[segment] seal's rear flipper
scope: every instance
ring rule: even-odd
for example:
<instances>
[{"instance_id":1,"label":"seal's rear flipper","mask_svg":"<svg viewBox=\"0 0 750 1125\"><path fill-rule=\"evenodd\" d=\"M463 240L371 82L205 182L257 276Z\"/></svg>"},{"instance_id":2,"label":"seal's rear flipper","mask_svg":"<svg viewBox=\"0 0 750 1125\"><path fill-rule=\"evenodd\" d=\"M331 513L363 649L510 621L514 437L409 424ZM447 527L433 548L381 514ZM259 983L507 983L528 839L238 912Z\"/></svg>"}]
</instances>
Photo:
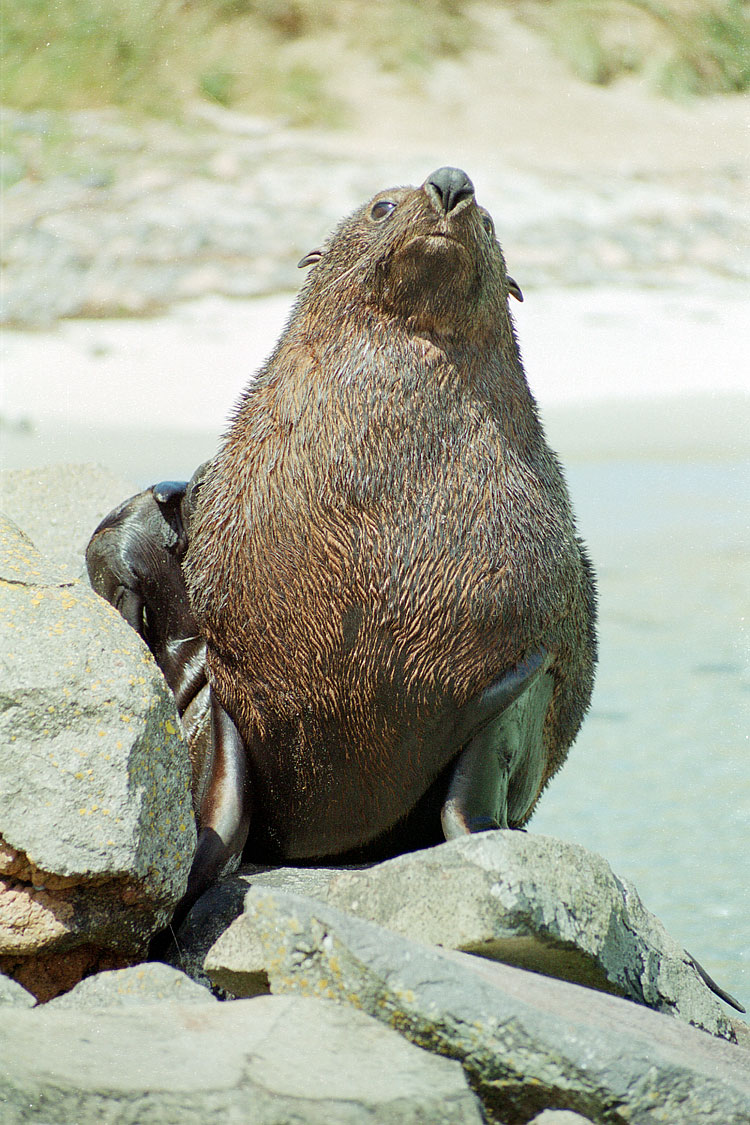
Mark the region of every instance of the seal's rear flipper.
<instances>
[{"instance_id":1,"label":"seal's rear flipper","mask_svg":"<svg viewBox=\"0 0 750 1125\"><path fill-rule=\"evenodd\" d=\"M686 951L685 952L691 963L710 990L726 1003L735 1009L739 1012L744 1014L746 1010L733 996L721 988L710 976L696 959Z\"/></svg>"},{"instance_id":2,"label":"seal's rear flipper","mask_svg":"<svg viewBox=\"0 0 750 1125\"><path fill-rule=\"evenodd\" d=\"M463 748L457 758L441 813L441 821L446 839L494 828L505 828L523 821L539 790L545 762L542 734L553 685L549 669L550 659L545 650L540 649L515 666L480 695L467 703L456 718L456 740Z\"/></svg>"}]
</instances>

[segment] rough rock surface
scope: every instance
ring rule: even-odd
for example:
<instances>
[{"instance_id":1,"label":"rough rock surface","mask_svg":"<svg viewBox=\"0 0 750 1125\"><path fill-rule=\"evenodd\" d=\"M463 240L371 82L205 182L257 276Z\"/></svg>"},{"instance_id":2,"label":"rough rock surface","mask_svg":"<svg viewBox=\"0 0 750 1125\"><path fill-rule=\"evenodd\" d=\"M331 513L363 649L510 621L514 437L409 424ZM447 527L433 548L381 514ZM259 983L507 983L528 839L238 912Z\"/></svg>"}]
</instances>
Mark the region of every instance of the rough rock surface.
<instances>
[{"instance_id":1,"label":"rough rock surface","mask_svg":"<svg viewBox=\"0 0 750 1125\"><path fill-rule=\"evenodd\" d=\"M554 1110L550 1109L545 1111L533 1118L529 1125L590 1125L590 1119L583 1116L572 1111L564 1110Z\"/></svg>"},{"instance_id":2,"label":"rough rock surface","mask_svg":"<svg viewBox=\"0 0 750 1125\"><path fill-rule=\"evenodd\" d=\"M248 892L245 913L232 928L231 959L218 956L227 943L218 942L205 964L210 976L225 987L241 983L243 932L261 940L271 991L335 999L358 1007L397 1029L414 1042L461 1061L492 1122L525 1122L545 1108L569 1109L610 1125L640 1124L744 1125L750 1115L750 1056L744 1050L620 998L464 954L431 949L302 896L259 887Z\"/></svg>"},{"instance_id":3,"label":"rough rock surface","mask_svg":"<svg viewBox=\"0 0 750 1125\"><path fill-rule=\"evenodd\" d=\"M165 1002L180 1004L198 1004L218 1002L211 992L171 966L156 962L146 962L127 968L99 973L82 981L68 992L48 1002L46 1008L81 1008L92 1009L122 1007Z\"/></svg>"},{"instance_id":4,"label":"rough rock surface","mask_svg":"<svg viewBox=\"0 0 750 1125\"><path fill-rule=\"evenodd\" d=\"M211 1005L173 1004L83 1012L47 1007L28 1012L9 1009L0 1023L0 1117L5 1125L44 1120L44 1125L97 1125L101 1122L132 1122L141 1125L201 1125L210 1120L231 1125L359 1125L422 1125L438 1121L447 1125L480 1125L483 1116L458 1063L420 1050L363 1013L335 1004L296 997L266 997L255 1000Z\"/></svg>"},{"instance_id":5,"label":"rough rock surface","mask_svg":"<svg viewBox=\"0 0 750 1125\"><path fill-rule=\"evenodd\" d=\"M0 1006L11 1006L25 1008L34 1007L36 1001L34 996L14 980L4 975L0 974Z\"/></svg>"},{"instance_id":6,"label":"rough rock surface","mask_svg":"<svg viewBox=\"0 0 750 1125\"><path fill-rule=\"evenodd\" d=\"M328 887L326 902L425 943L470 952L556 977L610 991L667 1014L673 1014L713 1034L733 1038L723 1007L694 970L690 959L655 916L645 909L633 884L616 876L603 858L582 847L545 836L506 830L465 837L423 852L403 856L367 871L341 873Z\"/></svg>"},{"instance_id":7,"label":"rough rock surface","mask_svg":"<svg viewBox=\"0 0 750 1125\"><path fill-rule=\"evenodd\" d=\"M151 932L163 924L183 890L196 838L189 789L189 762L171 694L145 646L114 609L43 556L13 523L3 517L0 523L0 626L3 632L0 669L0 968L44 1000L73 984L94 967L113 968L141 955Z\"/></svg>"},{"instance_id":8,"label":"rough rock surface","mask_svg":"<svg viewBox=\"0 0 750 1125\"><path fill-rule=\"evenodd\" d=\"M62 567L71 577L88 581L85 565L85 549L93 531L102 518L138 489L100 466L85 464L64 464L24 470L11 470L0 472L0 508L29 538L41 553Z\"/></svg>"},{"instance_id":9,"label":"rough rock surface","mask_svg":"<svg viewBox=\"0 0 750 1125\"><path fill-rule=\"evenodd\" d=\"M223 879L208 890L194 906L180 928L165 958L169 964L186 973L195 981L210 987L211 983L203 968L206 955L214 944L243 911L245 896L252 885L268 886L298 893L325 901L327 885L341 873L341 868L275 868L247 866L241 872ZM256 987L251 991L246 977L244 996L268 993L268 981L262 961L262 948L258 944L256 960ZM245 945L245 958L250 954Z\"/></svg>"},{"instance_id":10,"label":"rough rock surface","mask_svg":"<svg viewBox=\"0 0 750 1125\"><path fill-rule=\"evenodd\" d=\"M209 947L200 936L200 925L216 940L216 917L226 925L240 901L242 886L269 886L302 893L425 944L460 950L614 993L685 1020L723 1038L734 1039L732 1025L721 1005L695 971L687 954L643 906L633 885L614 875L605 860L581 847L548 837L506 830L476 835L403 856L363 870L256 869L226 881L224 896L217 890L210 911L203 909L180 937L184 951L197 944L204 953ZM254 989L260 994L266 987L259 943Z\"/></svg>"}]
</instances>

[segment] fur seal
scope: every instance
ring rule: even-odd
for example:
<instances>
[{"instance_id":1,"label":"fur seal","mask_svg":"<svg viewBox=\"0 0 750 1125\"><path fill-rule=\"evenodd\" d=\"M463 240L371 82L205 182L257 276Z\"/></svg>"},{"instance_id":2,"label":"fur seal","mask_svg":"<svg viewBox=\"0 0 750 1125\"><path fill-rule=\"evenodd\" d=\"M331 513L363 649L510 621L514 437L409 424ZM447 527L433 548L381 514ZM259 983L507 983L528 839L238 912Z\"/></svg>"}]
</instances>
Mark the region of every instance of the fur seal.
<instances>
[{"instance_id":1,"label":"fur seal","mask_svg":"<svg viewBox=\"0 0 750 1125\"><path fill-rule=\"evenodd\" d=\"M441 168L418 187L383 191L341 223L325 245L302 261L312 267L280 341L237 405L227 437L203 478L183 566L193 614L206 643L206 665L216 724L230 722L236 742L226 820L236 843L247 824L245 856L255 862L377 859L471 831L525 824L549 779L561 767L589 704L596 657L594 578L575 526L561 469L544 436L522 366L507 299L519 288L508 276L490 214L477 204L471 179L460 169ZM210 882L215 875L196 860L194 886Z\"/></svg>"},{"instance_id":2,"label":"fur seal","mask_svg":"<svg viewBox=\"0 0 750 1125\"><path fill-rule=\"evenodd\" d=\"M175 926L206 887L245 852L253 861L377 858L467 832L522 826L565 756L588 707L596 657L594 580L575 528L560 467L546 444L522 366L506 298L523 296L507 274L490 215L475 203L473 184L462 170L442 168L420 187L384 191L342 223L326 245L301 260L313 270L270 360L241 399L223 448L190 482L165 482L127 501L98 526L86 555L93 584L144 637L166 675L184 719L197 704L201 721L186 724L194 762L193 793L200 834L187 891L176 912ZM692 958L697 973L726 1003L744 1011Z\"/></svg>"}]
</instances>

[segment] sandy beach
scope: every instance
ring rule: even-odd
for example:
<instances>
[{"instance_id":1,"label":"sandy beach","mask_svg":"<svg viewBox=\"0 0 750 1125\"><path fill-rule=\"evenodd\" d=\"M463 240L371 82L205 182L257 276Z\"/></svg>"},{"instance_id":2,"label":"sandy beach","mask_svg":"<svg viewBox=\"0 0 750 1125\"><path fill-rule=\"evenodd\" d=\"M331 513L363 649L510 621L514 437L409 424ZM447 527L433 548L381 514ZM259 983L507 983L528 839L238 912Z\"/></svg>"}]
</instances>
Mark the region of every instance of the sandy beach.
<instances>
[{"instance_id":1,"label":"sandy beach","mask_svg":"<svg viewBox=\"0 0 750 1125\"><path fill-rule=\"evenodd\" d=\"M248 301L211 297L183 305L159 319L68 320L49 332L6 331L0 343L0 362L5 373L0 412L5 421L0 462L5 469L64 461L95 460L139 484L186 474L216 446L237 397L271 351L290 311L293 294ZM736 458L750 453L750 399L746 396L750 330L744 293L736 286L718 283L699 293L664 290L607 289L554 291L534 290L513 310L529 380L544 416L551 442L565 458L680 457ZM137 449L128 433L144 433Z\"/></svg>"}]
</instances>

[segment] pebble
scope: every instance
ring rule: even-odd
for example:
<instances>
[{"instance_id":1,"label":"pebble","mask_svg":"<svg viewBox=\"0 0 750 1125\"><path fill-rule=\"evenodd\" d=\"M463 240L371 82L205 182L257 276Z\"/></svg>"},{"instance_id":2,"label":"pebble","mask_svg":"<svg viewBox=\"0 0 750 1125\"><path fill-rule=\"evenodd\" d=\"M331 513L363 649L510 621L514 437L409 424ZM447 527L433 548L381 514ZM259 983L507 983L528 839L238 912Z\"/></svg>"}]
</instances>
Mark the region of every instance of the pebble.
<instances>
[{"instance_id":1,"label":"pebble","mask_svg":"<svg viewBox=\"0 0 750 1125\"><path fill-rule=\"evenodd\" d=\"M197 112L182 125L165 121L132 122L116 110L57 113L2 111L7 153L1 168L5 193L4 293L0 324L37 329L68 317L154 314L182 300L215 294L246 298L296 289L300 281L295 262L325 237L342 216L389 183L419 182L428 171L422 155L387 158L380 154L349 156L320 136L233 114L233 128ZM747 278L750 266L743 249L747 220L743 181L731 168L680 174L556 173L554 177L509 166L499 175L482 177L481 166L469 172L483 186L482 201L492 210L510 268L524 289L544 285L630 284L698 284L707 274L737 280Z\"/></svg>"}]
</instances>

